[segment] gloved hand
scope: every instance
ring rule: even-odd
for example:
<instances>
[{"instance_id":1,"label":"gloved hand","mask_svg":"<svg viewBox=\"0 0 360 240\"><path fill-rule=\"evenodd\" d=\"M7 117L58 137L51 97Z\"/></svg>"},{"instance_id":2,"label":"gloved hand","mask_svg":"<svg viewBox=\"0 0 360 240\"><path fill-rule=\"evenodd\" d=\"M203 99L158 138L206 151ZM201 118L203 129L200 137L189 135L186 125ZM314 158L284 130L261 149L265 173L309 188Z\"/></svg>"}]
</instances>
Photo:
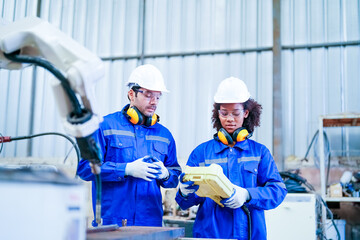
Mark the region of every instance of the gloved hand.
<instances>
[{"instance_id":1,"label":"gloved hand","mask_svg":"<svg viewBox=\"0 0 360 240\"><path fill-rule=\"evenodd\" d=\"M183 197L187 197L190 194L195 192L199 189L199 185L194 185L194 183L193 181L189 181L185 182L184 183L183 178L185 174L186 173L182 173L179 177L180 183L179 183L180 188L180 192Z\"/></svg>"},{"instance_id":2,"label":"gloved hand","mask_svg":"<svg viewBox=\"0 0 360 240\"><path fill-rule=\"evenodd\" d=\"M222 200L221 201L222 204L224 204L224 206L234 209L241 207L246 201L250 199L250 197L249 193L246 189L233 184L234 190L234 192L232 196L226 199Z\"/></svg>"},{"instance_id":3,"label":"gloved hand","mask_svg":"<svg viewBox=\"0 0 360 240\"><path fill-rule=\"evenodd\" d=\"M153 164L158 165L160 169L160 173L158 174L157 179L167 179L169 176L170 175L168 169L164 166L163 162L155 158L153 158L154 160Z\"/></svg>"},{"instance_id":4,"label":"gloved hand","mask_svg":"<svg viewBox=\"0 0 360 240\"><path fill-rule=\"evenodd\" d=\"M132 176L134 177L143 179L147 181L151 181L156 178L160 170L159 166L153 163L146 162L147 156L142 158L141 158L134 161L130 163L127 163L125 170L125 175Z\"/></svg>"}]
</instances>

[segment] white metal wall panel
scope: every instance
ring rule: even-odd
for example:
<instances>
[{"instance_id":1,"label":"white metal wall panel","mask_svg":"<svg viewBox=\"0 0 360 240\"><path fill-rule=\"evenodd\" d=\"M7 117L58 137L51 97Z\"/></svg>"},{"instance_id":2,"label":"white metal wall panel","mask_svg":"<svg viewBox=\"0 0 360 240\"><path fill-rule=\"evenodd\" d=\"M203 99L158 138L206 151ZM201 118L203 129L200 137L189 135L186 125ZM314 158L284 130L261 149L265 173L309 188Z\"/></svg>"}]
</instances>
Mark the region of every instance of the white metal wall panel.
<instances>
[{"instance_id":1,"label":"white metal wall panel","mask_svg":"<svg viewBox=\"0 0 360 240\"><path fill-rule=\"evenodd\" d=\"M308 131L302 131L307 128L308 119L309 119L308 113L309 93L309 87L308 78L309 74L307 66L308 59L307 58L307 50L299 50L294 53L294 64L295 68L294 77L295 77L292 91L294 95L294 108L291 110L294 111L294 118L295 136L294 143L296 151L302 153L306 152L306 145L300 143L307 139L306 132Z\"/></svg>"},{"instance_id":2,"label":"white metal wall panel","mask_svg":"<svg viewBox=\"0 0 360 240\"><path fill-rule=\"evenodd\" d=\"M188 0L184 1L164 0L149 0L145 2L147 7L146 16L146 26L145 51L147 54L156 53L161 53L199 50L203 51L210 50L223 50L231 47L236 48L252 48L260 46L271 46L272 42L272 0L260 1L253 1L249 0L239 1L211 0L194 1ZM181 45L174 43L175 39L174 34L181 40Z\"/></svg>"},{"instance_id":3,"label":"white metal wall panel","mask_svg":"<svg viewBox=\"0 0 360 240\"><path fill-rule=\"evenodd\" d=\"M360 32L359 27L360 29L360 13L359 15L360 2L357 0L352 0L348 1L344 1L344 9L345 13L344 17L345 25L344 31L346 32L345 37L347 38L343 39L349 41L359 40Z\"/></svg>"},{"instance_id":4,"label":"white metal wall panel","mask_svg":"<svg viewBox=\"0 0 360 240\"><path fill-rule=\"evenodd\" d=\"M273 90L273 76L272 71L273 67L272 64L273 57L272 52L264 52L258 55L258 74L257 78L258 80L257 91L257 95L253 94L254 98L261 104L263 108L261 118L261 126L255 131L254 138L260 142L265 145L272 151L273 147L273 133L272 135L273 127L273 98L272 94Z\"/></svg>"},{"instance_id":5,"label":"white metal wall panel","mask_svg":"<svg viewBox=\"0 0 360 240\"><path fill-rule=\"evenodd\" d=\"M323 1L315 0L316 1L311 0L313 1L308 1L309 10L307 11L310 14L307 18L309 23L310 22L311 22L311 26L309 31L310 33L310 39L311 43L322 43L324 40L324 36L325 32L324 31L324 27L326 23L324 21L324 12L325 8L323 6Z\"/></svg>"},{"instance_id":6,"label":"white metal wall panel","mask_svg":"<svg viewBox=\"0 0 360 240\"><path fill-rule=\"evenodd\" d=\"M326 18L327 24L327 40L330 42L334 42L343 40L342 37L341 31L340 31L342 27L341 22L342 21L341 16L341 11L343 10L341 7L341 1L339 0L331 0L327 1L327 9L326 7L327 12L324 13Z\"/></svg>"},{"instance_id":7,"label":"white metal wall panel","mask_svg":"<svg viewBox=\"0 0 360 240\"><path fill-rule=\"evenodd\" d=\"M345 99L346 107L347 111L352 112L354 112L359 111L360 95L360 66L359 68L360 62L360 47L352 46L351 46L346 49L347 53L347 64L344 70L347 74L346 82L345 87Z\"/></svg>"},{"instance_id":8,"label":"white metal wall panel","mask_svg":"<svg viewBox=\"0 0 360 240\"><path fill-rule=\"evenodd\" d=\"M19 96L20 81L21 72L19 71L12 71L9 76L9 79L8 92L11 93L8 99L7 103L8 105L5 120L6 123L10 123L13 124L13 129L10 130L13 135L17 135L18 131L17 127L18 119ZM16 150L16 144L11 144L10 148L6 149L8 150L10 154L14 154L15 156Z\"/></svg>"},{"instance_id":9,"label":"white metal wall panel","mask_svg":"<svg viewBox=\"0 0 360 240\"><path fill-rule=\"evenodd\" d=\"M259 36L258 38L258 42L257 46L272 46L273 42L273 36L272 31L273 33L272 8L272 0L268 0L262 1L264 0L258 1L258 6L259 10L257 13L258 18L260 19L258 21L261 25L257 27Z\"/></svg>"},{"instance_id":10,"label":"white metal wall panel","mask_svg":"<svg viewBox=\"0 0 360 240\"><path fill-rule=\"evenodd\" d=\"M16 135L19 135L23 133L28 133L30 129L29 121L31 116L31 110L32 108L31 103L32 93L31 95L32 83L32 76L33 68L28 68L21 72L21 79L20 77L18 92L19 90L19 95L17 111L17 120L16 118L17 125L16 129L17 131ZM16 146L16 155L24 158L27 154L27 148L29 143L26 139L22 141L18 141L15 146Z\"/></svg>"}]
</instances>

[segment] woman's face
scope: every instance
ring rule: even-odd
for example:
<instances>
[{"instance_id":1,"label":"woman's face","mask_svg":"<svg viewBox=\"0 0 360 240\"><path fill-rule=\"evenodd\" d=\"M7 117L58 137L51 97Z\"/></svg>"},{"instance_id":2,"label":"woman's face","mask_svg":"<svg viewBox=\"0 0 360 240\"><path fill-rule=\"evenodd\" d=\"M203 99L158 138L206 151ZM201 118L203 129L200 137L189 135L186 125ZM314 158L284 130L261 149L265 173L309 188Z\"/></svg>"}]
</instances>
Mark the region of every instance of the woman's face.
<instances>
[{"instance_id":1,"label":"woman's face","mask_svg":"<svg viewBox=\"0 0 360 240\"><path fill-rule=\"evenodd\" d=\"M245 118L248 116L249 112L248 110L244 110L243 104L239 103L228 103L224 104L224 103L220 105L219 113L219 117L222 127L231 135L234 131L242 126Z\"/></svg>"}]
</instances>

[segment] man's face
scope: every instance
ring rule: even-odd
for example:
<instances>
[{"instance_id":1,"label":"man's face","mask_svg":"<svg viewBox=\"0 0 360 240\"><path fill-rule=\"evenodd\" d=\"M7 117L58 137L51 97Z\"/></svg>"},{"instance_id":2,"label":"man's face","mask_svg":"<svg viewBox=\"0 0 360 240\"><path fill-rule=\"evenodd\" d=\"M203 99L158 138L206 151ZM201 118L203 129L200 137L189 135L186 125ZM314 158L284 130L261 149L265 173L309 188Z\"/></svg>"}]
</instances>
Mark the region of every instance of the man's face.
<instances>
[{"instance_id":1,"label":"man's face","mask_svg":"<svg viewBox=\"0 0 360 240\"><path fill-rule=\"evenodd\" d=\"M135 106L141 113L147 117L151 117L154 114L161 96L161 92L159 91L153 91L143 88L138 89L140 90L132 90L134 89L129 90L128 95L130 99L130 106Z\"/></svg>"},{"instance_id":2,"label":"man's face","mask_svg":"<svg viewBox=\"0 0 360 240\"><path fill-rule=\"evenodd\" d=\"M249 114L248 110L244 110L243 105L240 103L229 103L225 104L220 104L219 117L222 126L227 132L231 134L237 129L241 127L242 127L244 120L248 115Z\"/></svg>"}]
</instances>

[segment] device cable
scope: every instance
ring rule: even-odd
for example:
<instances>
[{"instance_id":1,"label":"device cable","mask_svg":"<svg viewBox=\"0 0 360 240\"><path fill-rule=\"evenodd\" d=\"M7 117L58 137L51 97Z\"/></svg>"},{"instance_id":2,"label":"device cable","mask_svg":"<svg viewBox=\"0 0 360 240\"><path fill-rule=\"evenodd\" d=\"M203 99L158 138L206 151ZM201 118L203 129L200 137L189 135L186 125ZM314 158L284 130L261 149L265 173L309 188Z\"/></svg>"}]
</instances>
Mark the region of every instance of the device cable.
<instances>
[{"instance_id":1,"label":"device cable","mask_svg":"<svg viewBox=\"0 0 360 240\"><path fill-rule=\"evenodd\" d=\"M8 142L20 140L29 139L42 136L51 135L55 135L63 137L67 139L72 145L76 152L77 158L77 164L76 169L77 169L80 159L80 151L77 144L76 145L75 141L68 136L64 134L56 132L45 132L47 133L43 133L26 136L20 136L16 137L4 136L0 133L0 141L1 143L0 154L3 147L4 142ZM64 160L64 164L67 158L67 156Z\"/></svg>"},{"instance_id":2,"label":"device cable","mask_svg":"<svg viewBox=\"0 0 360 240\"><path fill-rule=\"evenodd\" d=\"M331 152L330 151L330 143L327 135L325 131L323 131L324 141L325 145L326 143L328 155L327 160L326 178L326 185L327 187L329 177L330 167ZM305 155L303 159L300 160L308 162L308 158L307 157L313 144L315 140L318 137L319 131L318 129L313 136L311 141L308 147Z\"/></svg>"},{"instance_id":3,"label":"device cable","mask_svg":"<svg viewBox=\"0 0 360 240\"><path fill-rule=\"evenodd\" d=\"M251 225L251 215L249 210L246 205L242 205L241 207L246 214L248 219L248 240L251 240L252 236Z\"/></svg>"}]
</instances>

